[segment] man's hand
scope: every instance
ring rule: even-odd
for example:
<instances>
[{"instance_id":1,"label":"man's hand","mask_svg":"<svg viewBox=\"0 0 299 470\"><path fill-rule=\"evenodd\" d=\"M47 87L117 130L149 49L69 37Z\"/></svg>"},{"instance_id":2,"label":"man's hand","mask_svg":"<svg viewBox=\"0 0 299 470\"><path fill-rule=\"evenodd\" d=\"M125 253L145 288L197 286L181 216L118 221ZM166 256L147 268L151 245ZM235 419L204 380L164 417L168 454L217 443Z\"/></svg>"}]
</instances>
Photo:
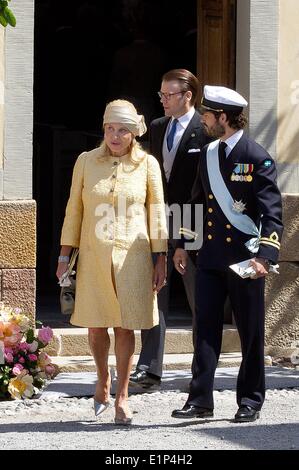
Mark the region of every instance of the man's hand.
<instances>
[{"instance_id":1,"label":"man's hand","mask_svg":"<svg viewBox=\"0 0 299 470\"><path fill-rule=\"evenodd\" d=\"M188 258L187 252L183 249L181 248L177 248L173 257L173 259L174 265L177 271L182 275L184 275L186 271L187 266Z\"/></svg>"},{"instance_id":2,"label":"man's hand","mask_svg":"<svg viewBox=\"0 0 299 470\"><path fill-rule=\"evenodd\" d=\"M265 260L262 258L253 258L250 263L249 265L252 266L255 271L255 273L257 274L249 276L253 279L255 279L266 276L268 274L269 270L269 263Z\"/></svg>"}]
</instances>

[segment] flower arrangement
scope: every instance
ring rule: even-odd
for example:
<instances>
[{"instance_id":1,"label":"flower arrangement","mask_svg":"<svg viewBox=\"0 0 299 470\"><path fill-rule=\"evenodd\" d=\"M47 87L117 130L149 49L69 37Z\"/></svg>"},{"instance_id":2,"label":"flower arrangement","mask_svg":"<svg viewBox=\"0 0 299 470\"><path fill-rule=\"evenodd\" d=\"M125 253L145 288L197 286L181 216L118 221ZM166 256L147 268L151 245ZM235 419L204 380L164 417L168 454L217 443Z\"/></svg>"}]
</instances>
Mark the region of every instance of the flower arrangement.
<instances>
[{"instance_id":1,"label":"flower arrangement","mask_svg":"<svg viewBox=\"0 0 299 470\"><path fill-rule=\"evenodd\" d=\"M52 363L50 357L42 350L51 340L53 336L53 332L51 328L47 327L42 327L36 336L34 329L30 325L29 318L21 312L19 308L14 309L6 306L0 302L0 399L15 399L30 398L45 386L46 381L55 375L56 369Z\"/></svg>"}]
</instances>

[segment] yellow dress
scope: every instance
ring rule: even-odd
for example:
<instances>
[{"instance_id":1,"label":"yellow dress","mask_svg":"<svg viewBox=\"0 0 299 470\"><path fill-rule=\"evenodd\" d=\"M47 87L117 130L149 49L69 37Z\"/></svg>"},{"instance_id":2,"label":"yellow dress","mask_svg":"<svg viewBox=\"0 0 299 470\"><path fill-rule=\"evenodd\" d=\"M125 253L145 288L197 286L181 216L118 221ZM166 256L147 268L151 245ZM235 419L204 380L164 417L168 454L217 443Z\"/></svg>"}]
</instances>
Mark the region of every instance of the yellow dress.
<instances>
[{"instance_id":1,"label":"yellow dress","mask_svg":"<svg viewBox=\"0 0 299 470\"><path fill-rule=\"evenodd\" d=\"M79 254L76 281L76 294L75 309L70 321L74 325L88 327L121 327L127 329L148 329L158 324L158 314L157 299L152 287L153 266L151 252L167 251L167 234L162 182L159 164L155 158L139 150L137 151L141 161L137 164L133 163L128 155L121 157L108 156L104 158L99 157L99 150L95 149L89 152L85 152L78 157L74 167L71 190L61 235L61 245L68 245L79 248Z\"/></svg>"}]
</instances>

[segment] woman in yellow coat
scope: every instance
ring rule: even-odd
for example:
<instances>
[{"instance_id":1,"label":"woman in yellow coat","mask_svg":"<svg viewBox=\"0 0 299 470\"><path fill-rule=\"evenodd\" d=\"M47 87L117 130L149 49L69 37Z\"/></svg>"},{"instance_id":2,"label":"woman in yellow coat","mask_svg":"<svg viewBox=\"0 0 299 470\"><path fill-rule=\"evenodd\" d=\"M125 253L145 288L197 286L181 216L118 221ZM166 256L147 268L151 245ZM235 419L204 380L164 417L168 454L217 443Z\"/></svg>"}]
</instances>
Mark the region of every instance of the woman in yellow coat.
<instances>
[{"instance_id":1,"label":"woman in yellow coat","mask_svg":"<svg viewBox=\"0 0 299 470\"><path fill-rule=\"evenodd\" d=\"M159 165L155 158L143 151L134 138L147 132L144 119L130 102L123 100L115 100L107 105L104 115L104 139L100 147L80 155L75 163L70 194L61 235L61 249L56 275L60 279L66 269L72 247L80 247L77 270L75 310L71 318L71 324L88 328L90 347L96 363L98 376L94 400L96 416L108 407L111 380L108 364L108 355L110 343L108 328L114 327L118 383L115 401L115 423L120 424L131 424L132 416L127 403L128 385L135 345L134 329L149 329L158 324L157 292L164 286L166 276L165 267L167 244L167 234L162 182ZM155 267L152 261L152 253L157 253Z\"/></svg>"}]
</instances>

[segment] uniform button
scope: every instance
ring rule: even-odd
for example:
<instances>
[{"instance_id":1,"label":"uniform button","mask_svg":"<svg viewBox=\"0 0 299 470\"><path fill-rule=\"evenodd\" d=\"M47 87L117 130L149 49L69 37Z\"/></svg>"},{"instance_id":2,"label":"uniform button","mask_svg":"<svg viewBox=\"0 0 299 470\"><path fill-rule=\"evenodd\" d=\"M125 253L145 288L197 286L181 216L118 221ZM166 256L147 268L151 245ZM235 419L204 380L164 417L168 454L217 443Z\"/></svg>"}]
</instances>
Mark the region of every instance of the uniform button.
<instances>
[{"instance_id":1,"label":"uniform button","mask_svg":"<svg viewBox=\"0 0 299 470\"><path fill-rule=\"evenodd\" d=\"M210 207L208 210L209 213L212 213L213 211L212 207L211 209Z\"/></svg>"},{"instance_id":2,"label":"uniform button","mask_svg":"<svg viewBox=\"0 0 299 470\"><path fill-rule=\"evenodd\" d=\"M211 194L210 193L208 197L210 198L208 199L213 199L215 197Z\"/></svg>"},{"instance_id":3,"label":"uniform button","mask_svg":"<svg viewBox=\"0 0 299 470\"><path fill-rule=\"evenodd\" d=\"M213 238L211 234L209 234L208 237L209 241L210 240Z\"/></svg>"},{"instance_id":4,"label":"uniform button","mask_svg":"<svg viewBox=\"0 0 299 470\"><path fill-rule=\"evenodd\" d=\"M114 163L113 161L113 165L116 165L114 166L118 165L118 163L116 160Z\"/></svg>"},{"instance_id":5,"label":"uniform button","mask_svg":"<svg viewBox=\"0 0 299 470\"><path fill-rule=\"evenodd\" d=\"M232 240L230 237L227 237L226 240L229 244Z\"/></svg>"},{"instance_id":6,"label":"uniform button","mask_svg":"<svg viewBox=\"0 0 299 470\"><path fill-rule=\"evenodd\" d=\"M110 190L110 193L113 193L114 189L112 187Z\"/></svg>"},{"instance_id":7,"label":"uniform button","mask_svg":"<svg viewBox=\"0 0 299 470\"><path fill-rule=\"evenodd\" d=\"M226 227L227 229L231 229L231 225L229 224L227 224Z\"/></svg>"},{"instance_id":8,"label":"uniform button","mask_svg":"<svg viewBox=\"0 0 299 470\"><path fill-rule=\"evenodd\" d=\"M116 178L116 175L112 175L112 178Z\"/></svg>"},{"instance_id":9,"label":"uniform button","mask_svg":"<svg viewBox=\"0 0 299 470\"><path fill-rule=\"evenodd\" d=\"M212 227L211 226L214 224L210 221L208 221L208 226Z\"/></svg>"}]
</instances>

